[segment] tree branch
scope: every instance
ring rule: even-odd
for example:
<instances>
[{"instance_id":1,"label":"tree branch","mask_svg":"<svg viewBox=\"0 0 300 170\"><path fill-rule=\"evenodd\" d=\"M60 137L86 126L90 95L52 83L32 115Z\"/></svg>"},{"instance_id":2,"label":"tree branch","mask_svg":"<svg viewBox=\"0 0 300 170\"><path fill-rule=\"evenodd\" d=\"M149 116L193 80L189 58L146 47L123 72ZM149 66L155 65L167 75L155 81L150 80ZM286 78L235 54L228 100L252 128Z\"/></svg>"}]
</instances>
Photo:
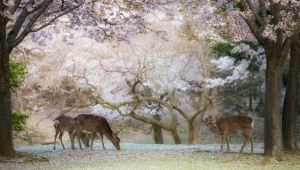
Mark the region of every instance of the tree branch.
<instances>
[{"instance_id":1,"label":"tree branch","mask_svg":"<svg viewBox=\"0 0 300 170\"><path fill-rule=\"evenodd\" d=\"M12 15L13 15L19 6L21 1L22 0L15 0L14 4L9 11Z\"/></svg>"},{"instance_id":2,"label":"tree branch","mask_svg":"<svg viewBox=\"0 0 300 170\"><path fill-rule=\"evenodd\" d=\"M11 49L15 47L27 36L30 31L31 28L37 20L48 7L53 0L45 0L44 2L37 6L41 8L35 8L35 10L30 12L28 12L25 8L22 12L18 18L15 24L11 30L8 34L7 41L8 45L8 49ZM28 18L28 22L26 26L24 26L23 31L21 34L20 31L23 25ZM20 36L17 38L18 34Z\"/></svg>"},{"instance_id":3,"label":"tree branch","mask_svg":"<svg viewBox=\"0 0 300 170\"><path fill-rule=\"evenodd\" d=\"M43 25L37 28L33 28L29 31L31 32L35 32L39 31L44 28L52 24L56 19L65 15L78 8L80 6L76 6L67 10L62 13L59 14L54 17L49 21Z\"/></svg>"},{"instance_id":4,"label":"tree branch","mask_svg":"<svg viewBox=\"0 0 300 170\"><path fill-rule=\"evenodd\" d=\"M242 16L246 22L252 33L255 37L261 44L265 44L267 43L267 39L266 38L262 36L262 32L259 27L256 23L254 19L252 18L246 18ZM247 10L248 9L247 4L245 0L241 0L240 3L241 1L241 6L240 8L242 12L243 10L243 12ZM264 28L263 26L262 28Z\"/></svg>"},{"instance_id":5,"label":"tree branch","mask_svg":"<svg viewBox=\"0 0 300 170\"><path fill-rule=\"evenodd\" d=\"M253 4L251 0L246 0L247 3L250 9L253 13L253 14L258 22L260 22L258 23L262 26L266 25L266 24L262 18L258 15L258 12Z\"/></svg>"},{"instance_id":6,"label":"tree branch","mask_svg":"<svg viewBox=\"0 0 300 170\"><path fill-rule=\"evenodd\" d=\"M259 14L262 18L263 22L266 23L267 17L266 3L265 0L259 0Z\"/></svg>"}]
</instances>

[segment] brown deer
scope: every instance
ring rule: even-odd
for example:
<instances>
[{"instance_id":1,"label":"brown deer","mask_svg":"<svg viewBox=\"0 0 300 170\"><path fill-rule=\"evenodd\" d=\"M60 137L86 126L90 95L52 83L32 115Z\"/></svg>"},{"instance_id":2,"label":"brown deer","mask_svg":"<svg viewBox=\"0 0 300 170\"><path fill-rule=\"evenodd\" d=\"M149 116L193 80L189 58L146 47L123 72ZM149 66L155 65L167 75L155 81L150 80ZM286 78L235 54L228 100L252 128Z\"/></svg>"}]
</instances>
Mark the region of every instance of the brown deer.
<instances>
[{"instance_id":1,"label":"brown deer","mask_svg":"<svg viewBox=\"0 0 300 170\"><path fill-rule=\"evenodd\" d=\"M92 133L91 150L92 148L92 147L95 135L98 133L100 137L102 144L103 149L105 149L104 143L103 140L103 134L109 139L116 148L118 150L120 150L120 140L117 135L117 134L113 132L108 122L104 117L90 114L81 114L74 118L75 122L75 125L77 129L77 136L80 136L83 130L85 130ZM80 138L78 138L80 148L82 149L81 145Z\"/></svg>"},{"instance_id":2,"label":"brown deer","mask_svg":"<svg viewBox=\"0 0 300 170\"><path fill-rule=\"evenodd\" d=\"M62 141L62 137L65 131L67 131L69 134L70 139L71 143L71 148L74 149L75 149L74 144L74 140L76 136L76 131L74 119L68 116L62 115L54 119L54 125L55 131L54 148L52 149L56 149L56 139L58 135L63 149L65 149L65 147ZM89 147L89 139L87 134L85 133L81 133L80 137L86 147Z\"/></svg>"},{"instance_id":3,"label":"brown deer","mask_svg":"<svg viewBox=\"0 0 300 170\"><path fill-rule=\"evenodd\" d=\"M227 151L230 151L229 144L229 135L236 134L242 134L244 138L244 142L240 150L240 153L242 153L247 141L250 141L251 145L251 153L253 153L253 141L252 136L253 138L252 132L253 126L254 128L254 123L253 119L247 116L236 116L218 117L214 117L210 115L204 121L206 125L210 128L210 130L217 134L222 135L221 152L223 151L223 144L225 139L226 139L227 147Z\"/></svg>"}]
</instances>

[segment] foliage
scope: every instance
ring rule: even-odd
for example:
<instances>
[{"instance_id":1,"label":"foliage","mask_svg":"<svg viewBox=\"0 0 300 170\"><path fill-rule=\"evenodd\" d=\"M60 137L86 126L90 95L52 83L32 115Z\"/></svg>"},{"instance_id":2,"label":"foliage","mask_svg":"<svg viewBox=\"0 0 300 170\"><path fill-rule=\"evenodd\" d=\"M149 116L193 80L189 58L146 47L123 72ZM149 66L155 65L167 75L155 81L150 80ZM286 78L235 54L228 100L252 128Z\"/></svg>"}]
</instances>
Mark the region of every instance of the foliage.
<instances>
[{"instance_id":1,"label":"foliage","mask_svg":"<svg viewBox=\"0 0 300 170\"><path fill-rule=\"evenodd\" d=\"M262 64L263 64L264 60L264 52L260 46L255 42L251 41L243 40L233 45L227 42L222 42L215 44L212 48L213 52L216 56L216 58L220 58L226 56L228 56L234 60L234 64L237 65L242 61L245 60L249 61L248 65L247 66L247 70L251 73L253 73L259 71Z\"/></svg>"},{"instance_id":2,"label":"foliage","mask_svg":"<svg viewBox=\"0 0 300 170\"><path fill-rule=\"evenodd\" d=\"M23 62L18 62L13 59L10 59L9 64L9 69L10 83L10 87L15 88L16 88L20 87L27 73L27 68L25 63Z\"/></svg>"},{"instance_id":3,"label":"foliage","mask_svg":"<svg viewBox=\"0 0 300 170\"><path fill-rule=\"evenodd\" d=\"M248 110L252 110L252 105L250 106L248 99L252 100L256 99L258 87L262 85L263 81L262 70L263 72L265 63L264 54L264 50L255 42L243 40L233 45L227 42L223 42L215 44L212 48L213 53L215 54L215 58L211 62L216 65L217 70L214 74L215 78L211 78L209 81L211 87L218 87L218 96L222 99L223 107L223 112L230 112L235 111L240 113Z\"/></svg>"},{"instance_id":4,"label":"foliage","mask_svg":"<svg viewBox=\"0 0 300 170\"><path fill-rule=\"evenodd\" d=\"M25 130L26 126L26 122L29 117L27 114L20 112L13 112L12 117L13 129L16 131L21 131Z\"/></svg>"},{"instance_id":5,"label":"foliage","mask_svg":"<svg viewBox=\"0 0 300 170\"><path fill-rule=\"evenodd\" d=\"M215 44L212 48L213 53L217 56L215 57L218 57L230 55L230 52L233 47L233 45L227 42L222 42Z\"/></svg>"}]
</instances>

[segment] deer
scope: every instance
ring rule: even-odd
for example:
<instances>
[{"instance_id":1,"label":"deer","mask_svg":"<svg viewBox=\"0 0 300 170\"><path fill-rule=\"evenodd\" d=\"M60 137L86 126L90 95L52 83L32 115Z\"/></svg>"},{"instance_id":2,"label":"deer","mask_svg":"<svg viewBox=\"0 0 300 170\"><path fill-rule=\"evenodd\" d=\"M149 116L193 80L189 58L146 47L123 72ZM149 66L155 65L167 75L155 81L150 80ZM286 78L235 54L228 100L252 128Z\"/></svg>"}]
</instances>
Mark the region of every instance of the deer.
<instances>
[{"instance_id":1,"label":"deer","mask_svg":"<svg viewBox=\"0 0 300 170\"><path fill-rule=\"evenodd\" d=\"M54 151L56 148L56 140L58 135L59 135L59 139L61 143L63 149L65 149L65 147L62 140L62 137L65 131L67 131L69 135L71 143L71 149L75 149L74 144L74 140L76 136L76 131L74 119L70 117L65 115L63 115L56 117L54 120L55 135L54 142ZM85 147L89 147L89 136L86 134L88 133L81 133L80 137L82 140L85 146Z\"/></svg>"},{"instance_id":2,"label":"deer","mask_svg":"<svg viewBox=\"0 0 300 170\"><path fill-rule=\"evenodd\" d=\"M250 141L251 145L251 153L253 153L253 136L252 131L254 126L254 122L252 118L247 116L224 116L218 117L220 116L213 117L211 115L204 119L204 123L208 126L211 131L217 134L222 136L222 140L220 152L223 152L223 146L224 140L226 140L227 146L227 152L231 151L230 150L229 145L229 136L233 134L241 134L244 138L244 142L240 150L240 153L242 153L247 141Z\"/></svg>"},{"instance_id":3,"label":"deer","mask_svg":"<svg viewBox=\"0 0 300 170\"><path fill-rule=\"evenodd\" d=\"M120 140L116 133L113 132L108 122L104 117L96 115L90 114L81 114L74 118L75 122L75 125L77 129L77 136L80 136L83 130L85 130L92 133L91 145L90 148L92 151L93 142L96 135L98 133L100 137L102 144L103 150L105 150L105 148L103 140L103 134L110 140L117 150L120 150ZM78 138L80 148L82 149L81 145L80 138Z\"/></svg>"}]
</instances>

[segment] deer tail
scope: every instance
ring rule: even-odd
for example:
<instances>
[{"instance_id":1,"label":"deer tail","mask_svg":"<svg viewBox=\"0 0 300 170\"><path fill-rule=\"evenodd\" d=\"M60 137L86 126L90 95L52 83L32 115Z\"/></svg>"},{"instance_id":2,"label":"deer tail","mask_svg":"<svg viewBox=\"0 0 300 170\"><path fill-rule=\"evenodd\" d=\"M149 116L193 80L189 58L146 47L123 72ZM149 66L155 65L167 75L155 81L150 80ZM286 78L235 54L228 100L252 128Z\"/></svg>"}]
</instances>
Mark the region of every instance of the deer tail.
<instances>
[{"instance_id":1,"label":"deer tail","mask_svg":"<svg viewBox=\"0 0 300 170\"><path fill-rule=\"evenodd\" d=\"M251 125L252 130L254 126L254 120L252 120Z\"/></svg>"},{"instance_id":2,"label":"deer tail","mask_svg":"<svg viewBox=\"0 0 300 170\"><path fill-rule=\"evenodd\" d=\"M57 127L60 122L58 121L60 120L54 120L54 127Z\"/></svg>"}]
</instances>

